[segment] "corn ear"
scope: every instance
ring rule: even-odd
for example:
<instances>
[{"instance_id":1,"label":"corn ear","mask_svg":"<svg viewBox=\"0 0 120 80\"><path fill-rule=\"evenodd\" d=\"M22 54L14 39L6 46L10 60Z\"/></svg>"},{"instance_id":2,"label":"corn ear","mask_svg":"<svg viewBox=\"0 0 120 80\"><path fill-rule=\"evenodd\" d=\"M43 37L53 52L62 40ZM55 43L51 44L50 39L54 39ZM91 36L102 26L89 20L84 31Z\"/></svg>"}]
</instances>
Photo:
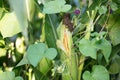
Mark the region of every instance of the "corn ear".
<instances>
[{"instance_id":1,"label":"corn ear","mask_svg":"<svg viewBox=\"0 0 120 80\"><path fill-rule=\"evenodd\" d=\"M60 53L62 64L63 62L66 66L63 73L62 74L62 80L77 80L77 63L74 50L73 45L72 36L72 32L70 32L66 25L65 25L61 22L57 30L59 39L57 41L57 46L59 50L60 48Z\"/></svg>"}]
</instances>

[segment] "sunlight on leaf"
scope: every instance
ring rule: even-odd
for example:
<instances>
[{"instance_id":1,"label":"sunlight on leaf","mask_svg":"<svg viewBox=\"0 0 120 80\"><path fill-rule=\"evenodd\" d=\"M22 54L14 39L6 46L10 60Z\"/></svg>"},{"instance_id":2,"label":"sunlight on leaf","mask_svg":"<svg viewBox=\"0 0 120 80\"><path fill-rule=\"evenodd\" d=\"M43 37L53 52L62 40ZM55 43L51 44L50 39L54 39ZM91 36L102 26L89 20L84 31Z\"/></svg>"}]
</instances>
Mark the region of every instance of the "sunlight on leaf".
<instances>
[{"instance_id":1,"label":"sunlight on leaf","mask_svg":"<svg viewBox=\"0 0 120 80\"><path fill-rule=\"evenodd\" d=\"M7 55L6 54L6 49L2 48L0 48L0 57Z\"/></svg>"},{"instance_id":2,"label":"sunlight on leaf","mask_svg":"<svg viewBox=\"0 0 120 80\"><path fill-rule=\"evenodd\" d=\"M21 32L20 24L19 23L14 13L15 12L10 12L12 13L6 13L2 19L1 18L0 25L0 30L2 34L2 35L4 38L9 37L11 37L20 32Z\"/></svg>"}]
</instances>

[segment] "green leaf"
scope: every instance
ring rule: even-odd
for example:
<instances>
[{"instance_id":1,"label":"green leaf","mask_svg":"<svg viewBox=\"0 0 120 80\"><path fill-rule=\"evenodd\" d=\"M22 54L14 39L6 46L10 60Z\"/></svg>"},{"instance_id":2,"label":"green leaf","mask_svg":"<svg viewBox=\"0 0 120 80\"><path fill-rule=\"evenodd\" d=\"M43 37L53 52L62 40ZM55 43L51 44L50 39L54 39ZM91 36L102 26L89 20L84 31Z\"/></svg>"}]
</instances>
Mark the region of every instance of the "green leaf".
<instances>
[{"instance_id":1,"label":"green leaf","mask_svg":"<svg viewBox=\"0 0 120 80\"><path fill-rule=\"evenodd\" d=\"M27 50L27 52L24 56L22 60L19 62L17 66L20 66L26 64L30 64L34 66L35 68L38 64L42 59L43 58L45 57L50 59L54 59L56 57L57 53L57 51L53 48L49 48L47 49L46 45L43 43L37 43L39 44L34 44L29 46Z\"/></svg>"},{"instance_id":2,"label":"green leaf","mask_svg":"<svg viewBox=\"0 0 120 80\"><path fill-rule=\"evenodd\" d=\"M70 10L71 9L71 5L65 4L67 5L62 6L61 8L61 12L66 12Z\"/></svg>"},{"instance_id":3,"label":"green leaf","mask_svg":"<svg viewBox=\"0 0 120 80\"><path fill-rule=\"evenodd\" d=\"M111 47L112 49L110 42L103 38L103 39L100 40L95 44L96 48L101 50L104 56L106 61L107 61L108 63L111 52Z\"/></svg>"},{"instance_id":4,"label":"green leaf","mask_svg":"<svg viewBox=\"0 0 120 80\"><path fill-rule=\"evenodd\" d=\"M50 1L53 1L51 0L37 0L39 4L44 4Z\"/></svg>"},{"instance_id":5,"label":"green leaf","mask_svg":"<svg viewBox=\"0 0 120 80\"><path fill-rule=\"evenodd\" d=\"M120 72L120 65L117 63L115 62L111 64L109 70L110 73L112 74L116 74Z\"/></svg>"},{"instance_id":6,"label":"green leaf","mask_svg":"<svg viewBox=\"0 0 120 80\"><path fill-rule=\"evenodd\" d=\"M120 43L120 34L119 36L120 30L120 18L119 20L120 16L120 15L114 14L116 15L112 14L114 15L110 15L107 26L106 26L109 32L109 36L111 40L111 41L114 46Z\"/></svg>"},{"instance_id":7,"label":"green leaf","mask_svg":"<svg viewBox=\"0 0 120 80\"><path fill-rule=\"evenodd\" d=\"M48 78L49 77L45 75L38 70L39 69L34 68L33 70L35 74L35 80L51 80Z\"/></svg>"},{"instance_id":8,"label":"green leaf","mask_svg":"<svg viewBox=\"0 0 120 80\"><path fill-rule=\"evenodd\" d=\"M1 51L0 56L1 57L6 55L6 49L2 48L0 48L0 53Z\"/></svg>"},{"instance_id":9,"label":"green leaf","mask_svg":"<svg viewBox=\"0 0 120 80\"><path fill-rule=\"evenodd\" d=\"M48 47L57 48L56 44L57 36L56 28L57 26L57 22L55 22L59 20L56 18L56 15L46 15L46 20L45 18L46 22L45 20L45 27L44 25L45 30L44 28L45 32L44 30L45 36L45 40L47 44Z\"/></svg>"},{"instance_id":10,"label":"green leaf","mask_svg":"<svg viewBox=\"0 0 120 80\"><path fill-rule=\"evenodd\" d=\"M109 69L110 74L116 74L120 72L120 56L119 55L115 55L114 58L113 58L111 63Z\"/></svg>"},{"instance_id":11,"label":"green leaf","mask_svg":"<svg viewBox=\"0 0 120 80\"><path fill-rule=\"evenodd\" d=\"M80 40L79 45L79 49L80 51L83 55L93 57L91 58L96 59L98 49L99 51L100 49L103 54L107 63L109 61L109 59L111 52L111 46L110 42L109 42L105 39L103 38L99 40L98 40L95 38L94 37L91 41L83 38L83 39ZM101 35L101 34L100 33L100 35Z\"/></svg>"},{"instance_id":12,"label":"green leaf","mask_svg":"<svg viewBox=\"0 0 120 80\"><path fill-rule=\"evenodd\" d=\"M50 1L44 4L43 13L51 14L56 13L62 12L66 12L71 9L71 5L65 5L66 1L65 3L65 0L53 0L55 1Z\"/></svg>"},{"instance_id":13,"label":"green leaf","mask_svg":"<svg viewBox=\"0 0 120 80\"><path fill-rule=\"evenodd\" d=\"M23 78L19 76L17 76L17 78L16 76L14 80L23 80Z\"/></svg>"},{"instance_id":14,"label":"green leaf","mask_svg":"<svg viewBox=\"0 0 120 80\"><path fill-rule=\"evenodd\" d=\"M110 60L112 60L114 57L115 56L120 52L120 44L112 47L112 51L110 56Z\"/></svg>"},{"instance_id":15,"label":"green leaf","mask_svg":"<svg viewBox=\"0 0 120 80\"><path fill-rule=\"evenodd\" d=\"M0 80L14 80L15 76L15 73L11 71L12 72L7 71L5 72L0 73Z\"/></svg>"},{"instance_id":16,"label":"green leaf","mask_svg":"<svg viewBox=\"0 0 120 80\"><path fill-rule=\"evenodd\" d=\"M99 14L101 15L106 13L107 11L107 7L105 6L101 6L99 9Z\"/></svg>"},{"instance_id":17,"label":"green leaf","mask_svg":"<svg viewBox=\"0 0 120 80\"><path fill-rule=\"evenodd\" d=\"M44 56L49 59L53 59L57 56L57 52L56 49L52 48L48 48L45 52Z\"/></svg>"},{"instance_id":18,"label":"green leaf","mask_svg":"<svg viewBox=\"0 0 120 80\"><path fill-rule=\"evenodd\" d=\"M109 74L105 67L100 65L94 65L92 68L92 72L90 73L89 71L85 71L83 74L83 79L86 80L111 80L109 78Z\"/></svg>"},{"instance_id":19,"label":"green leaf","mask_svg":"<svg viewBox=\"0 0 120 80\"><path fill-rule=\"evenodd\" d=\"M110 5L110 6L113 11L116 11L118 8L117 4L115 2L111 2Z\"/></svg>"},{"instance_id":20,"label":"green leaf","mask_svg":"<svg viewBox=\"0 0 120 80\"><path fill-rule=\"evenodd\" d=\"M25 1L26 3L25 2L26 7L27 17L29 21L32 21L34 14L35 11L35 7L34 2L35 4L34 0L27 0Z\"/></svg>"},{"instance_id":21,"label":"green leaf","mask_svg":"<svg viewBox=\"0 0 120 80\"><path fill-rule=\"evenodd\" d=\"M26 7L25 0L19 0L21 1L15 0L9 0L10 5L13 10L14 10L17 17L20 22L20 23L22 27L26 27L27 23L26 9ZM21 5L22 5L22 6L21 7Z\"/></svg>"},{"instance_id":22,"label":"green leaf","mask_svg":"<svg viewBox=\"0 0 120 80\"><path fill-rule=\"evenodd\" d=\"M3 16L4 14L4 8L0 8L0 21Z\"/></svg>"},{"instance_id":23,"label":"green leaf","mask_svg":"<svg viewBox=\"0 0 120 80\"><path fill-rule=\"evenodd\" d=\"M36 67L40 60L43 58L45 50L46 50L46 45L43 43L40 43L36 44L30 45L27 51L27 55L26 55L30 63L35 67Z\"/></svg>"},{"instance_id":24,"label":"green leaf","mask_svg":"<svg viewBox=\"0 0 120 80\"><path fill-rule=\"evenodd\" d=\"M39 71L45 75L48 74L46 73L50 71L52 67L52 63L51 60L50 60L46 58L42 58L42 59L39 64L39 68L38 66Z\"/></svg>"},{"instance_id":25,"label":"green leaf","mask_svg":"<svg viewBox=\"0 0 120 80\"><path fill-rule=\"evenodd\" d=\"M91 72L93 78L97 80L110 80L109 77L109 73L105 67L100 65L97 65L93 66L92 70L92 74Z\"/></svg>"},{"instance_id":26,"label":"green leaf","mask_svg":"<svg viewBox=\"0 0 120 80\"><path fill-rule=\"evenodd\" d=\"M86 80L93 80L92 77L91 73L89 71L85 71L83 75L83 79Z\"/></svg>"},{"instance_id":27,"label":"green leaf","mask_svg":"<svg viewBox=\"0 0 120 80\"><path fill-rule=\"evenodd\" d=\"M27 4L26 6L26 0L8 0L12 9L12 11L13 9L18 19L20 26L20 27L25 38L26 41L27 39L27 29L28 25L27 18L28 17L27 12L27 6L26 8Z\"/></svg>"},{"instance_id":28,"label":"green leaf","mask_svg":"<svg viewBox=\"0 0 120 80\"><path fill-rule=\"evenodd\" d=\"M0 21L0 30L2 34L2 35L4 38L9 37L11 37L16 34L20 32L21 32L20 24L19 23L14 13L15 12L10 12L12 13L6 13L2 19Z\"/></svg>"},{"instance_id":29,"label":"green leaf","mask_svg":"<svg viewBox=\"0 0 120 80\"><path fill-rule=\"evenodd\" d=\"M27 64L31 64L30 63L26 55L27 54L25 54L22 60L18 63L16 67Z\"/></svg>"},{"instance_id":30,"label":"green leaf","mask_svg":"<svg viewBox=\"0 0 120 80\"><path fill-rule=\"evenodd\" d=\"M83 38L83 39L80 40L79 45L79 49L82 54L86 56L89 56L95 59L96 59L97 55L96 57L97 53L96 55L97 50L91 42L91 41Z\"/></svg>"},{"instance_id":31,"label":"green leaf","mask_svg":"<svg viewBox=\"0 0 120 80\"><path fill-rule=\"evenodd\" d=\"M24 56L22 60L19 62L17 66L20 66L26 64L30 64L34 66L35 68L38 64L42 59L43 58L45 57L50 59L54 59L56 57L57 53L57 51L53 48L49 48L47 49L46 45L43 43L39 43L31 45L30 45L27 50L27 52Z\"/></svg>"}]
</instances>

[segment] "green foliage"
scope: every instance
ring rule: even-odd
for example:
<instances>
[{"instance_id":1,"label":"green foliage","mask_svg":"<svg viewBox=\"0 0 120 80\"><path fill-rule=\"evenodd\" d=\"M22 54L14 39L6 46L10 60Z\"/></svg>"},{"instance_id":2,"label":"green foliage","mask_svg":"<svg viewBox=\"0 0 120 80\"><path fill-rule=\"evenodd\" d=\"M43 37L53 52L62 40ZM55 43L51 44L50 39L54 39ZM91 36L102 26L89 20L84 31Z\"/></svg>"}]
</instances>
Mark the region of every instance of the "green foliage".
<instances>
[{"instance_id":1,"label":"green foliage","mask_svg":"<svg viewBox=\"0 0 120 80\"><path fill-rule=\"evenodd\" d=\"M50 14L62 12L66 12L71 9L71 5L65 4L66 3L65 0L53 0L55 1L50 1L44 4L43 13Z\"/></svg>"},{"instance_id":2,"label":"green foliage","mask_svg":"<svg viewBox=\"0 0 120 80\"><path fill-rule=\"evenodd\" d=\"M93 43L92 45L92 42L88 40L83 38L84 39L80 40L79 45L79 49L83 55L92 57L92 58L96 59L97 55L96 57L97 53L96 55L97 50L94 45Z\"/></svg>"},{"instance_id":3,"label":"green foliage","mask_svg":"<svg viewBox=\"0 0 120 80\"><path fill-rule=\"evenodd\" d=\"M56 57L57 53L57 51L53 48L49 48L47 49L45 44L43 43L37 43L39 44L34 44L29 46L27 50L27 52L25 56L22 60L18 65L19 66L25 64L29 64L29 63L35 67L36 67L43 57L45 57L52 60L53 59Z\"/></svg>"},{"instance_id":4,"label":"green foliage","mask_svg":"<svg viewBox=\"0 0 120 80\"><path fill-rule=\"evenodd\" d=\"M119 15L115 15L113 14L111 15L110 16L108 22L108 23L107 27L109 31L109 35L113 45L116 45L120 43L120 34L119 36L120 28L120 23L119 25L120 21L119 19L120 17ZM114 35L113 36L113 34L114 34Z\"/></svg>"},{"instance_id":5,"label":"green foliage","mask_svg":"<svg viewBox=\"0 0 120 80\"><path fill-rule=\"evenodd\" d=\"M23 78L21 77L15 77L15 80L23 80Z\"/></svg>"},{"instance_id":6,"label":"green foliage","mask_svg":"<svg viewBox=\"0 0 120 80\"><path fill-rule=\"evenodd\" d=\"M0 0L0 80L118 80L120 77L120 34L119 36L120 30L120 1L118 0L60 0ZM75 14L76 10L80 12L80 14Z\"/></svg>"},{"instance_id":7,"label":"green foliage","mask_svg":"<svg viewBox=\"0 0 120 80\"><path fill-rule=\"evenodd\" d=\"M111 52L111 46L110 42L109 42L105 39L103 39L101 40L95 43L97 44L95 45L97 49L98 48L100 51L101 49L101 53L102 52L104 56L106 61L107 61L108 63Z\"/></svg>"},{"instance_id":8,"label":"green foliage","mask_svg":"<svg viewBox=\"0 0 120 80\"><path fill-rule=\"evenodd\" d=\"M112 60L110 67L109 68L110 73L112 74L116 74L120 72L120 56L119 55L115 55L113 58L113 62Z\"/></svg>"},{"instance_id":9,"label":"green foliage","mask_svg":"<svg viewBox=\"0 0 120 80\"><path fill-rule=\"evenodd\" d=\"M41 60L46 49L46 45L42 43L37 43L39 44L30 45L27 51L27 54L26 55L31 64L35 67L36 67L39 61Z\"/></svg>"},{"instance_id":10,"label":"green foliage","mask_svg":"<svg viewBox=\"0 0 120 80\"><path fill-rule=\"evenodd\" d=\"M18 1L19 0L9 0L10 5L15 12L16 15L18 19L22 30L26 29L24 28L28 26L27 20L26 7L26 3L25 5L26 1L25 3L26 0L22 0ZM22 5L22 6L21 7L21 5Z\"/></svg>"},{"instance_id":11,"label":"green foliage","mask_svg":"<svg viewBox=\"0 0 120 80\"><path fill-rule=\"evenodd\" d=\"M53 59L57 56L57 52L56 49L52 48L48 48L45 52L44 56L47 58L52 60Z\"/></svg>"},{"instance_id":12,"label":"green foliage","mask_svg":"<svg viewBox=\"0 0 120 80\"><path fill-rule=\"evenodd\" d=\"M1 80L14 80L15 76L14 72L2 72L4 73L0 73L0 76Z\"/></svg>"},{"instance_id":13,"label":"green foliage","mask_svg":"<svg viewBox=\"0 0 120 80\"><path fill-rule=\"evenodd\" d=\"M11 71L12 72L6 72L8 71L0 73L0 79L3 80L23 80L23 78L18 76L19 77L15 77L15 73Z\"/></svg>"},{"instance_id":14,"label":"green foliage","mask_svg":"<svg viewBox=\"0 0 120 80\"><path fill-rule=\"evenodd\" d=\"M103 38L104 39L100 39L97 37L95 38L91 39L93 40L88 40L84 38L80 40L79 45L79 49L80 51L83 55L92 57L94 59L98 58L97 57L97 51L100 50L102 51L100 52L102 52L104 56L106 61L107 61L108 63L111 52L111 45L107 40Z\"/></svg>"},{"instance_id":15,"label":"green foliage","mask_svg":"<svg viewBox=\"0 0 120 80\"><path fill-rule=\"evenodd\" d=\"M106 13L107 11L107 7L105 6L100 6L99 11L100 16L101 15Z\"/></svg>"},{"instance_id":16,"label":"green foliage","mask_svg":"<svg viewBox=\"0 0 120 80\"><path fill-rule=\"evenodd\" d=\"M34 68L35 78L35 80L50 80L47 76L43 75L38 69Z\"/></svg>"},{"instance_id":17,"label":"green foliage","mask_svg":"<svg viewBox=\"0 0 120 80\"><path fill-rule=\"evenodd\" d=\"M51 68L52 64L51 60L46 58L42 58L41 62L39 64L38 68L41 73L45 75L47 74L47 71L48 73Z\"/></svg>"},{"instance_id":18,"label":"green foliage","mask_svg":"<svg viewBox=\"0 0 120 80\"><path fill-rule=\"evenodd\" d=\"M109 77L109 73L104 66L98 65L94 65L92 68L92 72L90 73L89 71L85 71L83 74L83 79L86 80L110 80Z\"/></svg>"},{"instance_id":19,"label":"green foliage","mask_svg":"<svg viewBox=\"0 0 120 80\"><path fill-rule=\"evenodd\" d=\"M111 1L110 6L113 11L116 11L118 8L117 4L113 2L112 3Z\"/></svg>"},{"instance_id":20,"label":"green foliage","mask_svg":"<svg viewBox=\"0 0 120 80\"><path fill-rule=\"evenodd\" d=\"M5 13L4 17L1 19L0 24L0 29L1 33L4 38L9 37L11 37L16 34L20 32L21 32L21 30L20 25L17 19L15 14L13 13L15 12L10 12L12 13Z\"/></svg>"},{"instance_id":21,"label":"green foliage","mask_svg":"<svg viewBox=\"0 0 120 80\"><path fill-rule=\"evenodd\" d=\"M55 41L56 43L57 37L56 31L57 23L56 21L59 21L56 19L56 15L46 15L45 22L45 26L42 28L44 28L45 38L45 42L47 43L48 47L51 47L56 48L57 47ZM49 20L49 21L48 22L48 20ZM54 20L55 20L55 21L54 22Z\"/></svg>"},{"instance_id":22,"label":"green foliage","mask_svg":"<svg viewBox=\"0 0 120 80\"><path fill-rule=\"evenodd\" d=\"M3 17L4 13L4 9L2 8L0 8L0 19Z\"/></svg>"}]
</instances>

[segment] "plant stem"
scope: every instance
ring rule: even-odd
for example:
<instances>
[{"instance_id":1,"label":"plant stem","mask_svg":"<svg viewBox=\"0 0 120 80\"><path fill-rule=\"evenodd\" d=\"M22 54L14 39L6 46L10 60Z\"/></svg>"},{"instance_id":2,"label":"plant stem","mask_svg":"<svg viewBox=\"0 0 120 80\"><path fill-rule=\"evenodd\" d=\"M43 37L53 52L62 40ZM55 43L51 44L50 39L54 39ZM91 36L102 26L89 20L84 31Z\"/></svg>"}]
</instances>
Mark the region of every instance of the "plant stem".
<instances>
[{"instance_id":1,"label":"plant stem","mask_svg":"<svg viewBox=\"0 0 120 80\"><path fill-rule=\"evenodd\" d=\"M32 73L32 69L29 69L29 75L28 73L29 79L30 80L32 80L32 75L31 77Z\"/></svg>"},{"instance_id":2,"label":"plant stem","mask_svg":"<svg viewBox=\"0 0 120 80\"><path fill-rule=\"evenodd\" d=\"M80 60L80 66L78 68L78 72L79 70L78 75L78 80L81 80L81 77L84 64L85 56L83 55L81 55ZM94 24L92 18L91 20L87 26L86 27L86 32L85 39L89 39L88 40L90 39L91 30L91 26L92 28Z\"/></svg>"},{"instance_id":3,"label":"plant stem","mask_svg":"<svg viewBox=\"0 0 120 80\"><path fill-rule=\"evenodd\" d=\"M99 33L102 32L105 27L106 26L109 19L110 13L110 5L108 8L109 11L108 12L107 18L102 28Z\"/></svg>"},{"instance_id":4,"label":"plant stem","mask_svg":"<svg viewBox=\"0 0 120 80\"><path fill-rule=\"evenodd\" d=\"M78 69L79 73L78 71L78 80L81 80L81 76L84 64L84 62L85 56L81 55L80 59L80 63L81 63Z\"/></svg>"}]
</instances>

